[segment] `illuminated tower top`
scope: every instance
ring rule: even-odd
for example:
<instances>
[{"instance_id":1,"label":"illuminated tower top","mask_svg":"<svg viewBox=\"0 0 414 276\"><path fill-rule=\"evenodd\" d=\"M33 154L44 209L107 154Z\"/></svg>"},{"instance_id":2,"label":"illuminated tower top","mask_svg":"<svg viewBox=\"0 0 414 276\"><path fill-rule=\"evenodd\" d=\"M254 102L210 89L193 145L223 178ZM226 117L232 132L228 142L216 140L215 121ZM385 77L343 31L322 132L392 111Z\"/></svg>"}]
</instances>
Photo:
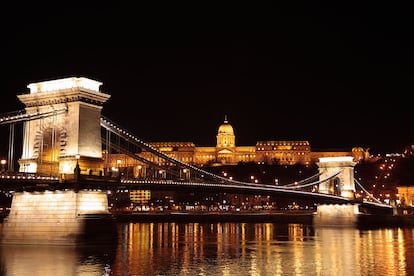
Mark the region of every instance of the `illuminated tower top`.
<instances>
[{"instance_id":1,"label":"illuminated tower top","mask_svg":"<svg viewBox=\"0 0 414 276\"><path fill-rule=\"evenodd\" d=\"M101 106L110 98L110 95L100 92L99 88L102 84L101 82L83 77L70 77L61 79L32 83L26 86L30 89L30 93L26 94L18 95L18 97L27 107L40 106L47 104L54 104L58 102L70 102L79 101L92 103Z\"/></svg>"},{"instance_id":2,"label":"illuminated tower top","mask_svg":"<svg viewBox=\"0 0 414 276\"><path fill-rule=\"evenodd\" d=\"M79 161L83 170L97 173L103 170L101 132L100 120L102 108L111 95L99 91L101 82L83 77L71 77L34 83L26 85L30 89L29 93L18 95L19 100L25 104L26 114L36 114L35 118L25 123L22 157L19 162L21 171L32 172L49 175L56 174L73 174L75 166Z\"/></svg>"},{"instance_id":3,"label":"illuminated tower top","mask_svg":"<svg viewBox=\"0 0 414 276\"><path fill-rule=\"evenodd\" d=\"M36 83L32 83L26 86L30 89L30 95L35 93L51 91L68 89L79 88L79 89L84 88L92 91L99 92L99 86L103 84L100 82L83 77L72 77L68 78L41 82Z\"/></svg>"},{"instance_id":4,"label":"illuminated tower top","mask_svg":"<svg viewBox=\"0 0 414 276\"><path fill-rule=\"evenodd\" d=\"M220 125L218 129L217 140L217 147L221 148L222 147L235 147L235 137L233 128L231 124L230 125L227 119L227 116L225 116L224 122Z\"/></svg>"}]
</instances>

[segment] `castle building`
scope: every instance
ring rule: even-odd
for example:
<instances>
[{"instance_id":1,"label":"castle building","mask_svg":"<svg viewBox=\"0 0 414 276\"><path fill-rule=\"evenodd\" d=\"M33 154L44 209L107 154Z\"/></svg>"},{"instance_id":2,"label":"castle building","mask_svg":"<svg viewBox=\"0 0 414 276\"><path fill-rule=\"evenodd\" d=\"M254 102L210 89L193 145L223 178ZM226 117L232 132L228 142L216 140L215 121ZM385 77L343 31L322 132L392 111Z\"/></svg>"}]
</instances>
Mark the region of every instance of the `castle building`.
<instances>
[{"instance_id":1,"label":"castle building","mask_svg":"<svg viewBox=\"0 0 414 276\"><path fill-rule=\"evenodd\" d=\"M197 147L193 142L154 142L149 144L158 150L180 161L200 167L205 166L235 165L241 162L252 162L266 164L271 164L288 165L301 164L306 165L312 162L317 162L319 157L336 156L353 156L356 161L365 158L366 154L362 148L354 148L348 152L312 152L310 142L305 140L291 141L259 141L253 146L236 146L236 138L233 127L225 116L224 122L218 127L218 131L216 137L217 145L210 147ZM158 162L149 152L143 152L143 157L148 159L153 162Z\"/></svg>"},{"instance_id":2,"label":"castle building","mask_svg":"<svg viewBox=\"0 0 414 276\"><path fill-rule=\"evenodd\" d=\"M216 145L209 147L198 147L192 142L149 142L148 144L159 151L179 161L199 167L208 166L236 165L242 162L253 162L259 164L293 165L297 164L306 165L319 161L320 157L352 156L355 162L368 158L368 152L359 147L355 147L350 151L334 151L312 152L310 142L305 140L289 141L283 140L261 141L257 141L254 146L237 146L235 133L233 127L225 116L223 123L219 125L216 137ZM123 154L110 154L110 165L114 168L120 167L128 171L129 176L143 178L150 176L143 163ZM168 165L167 160L159 158L151 153L144 150L138 155L153 163L162 166ZM151 175L158 173L152 171Z\"/></svg>"},{"instance_id":3,"label":"castle building","mask_svg":"<svg viewBox=\"0 0 414 276\"><path fill-rule=\"evenodd\" d=\"M354 148L349 152L312 152L311 147L309 142L304 140L292 141L259 141L253 146L236 146L236 137L233 128L225 116L224 122L218 128L216 139L216 145L211 147L198 147L192 142L148 142L149 145L172 158L197 167L210 166L236 165L241 162L253 162L259 164L293 165L297 164L306 165L319 161L319 157L353 156L354 161L358 161L367 157L367 152L360 148ZM128 178L149 179L154 178L166 178L166 172L161 169L157 170L148 166L143 162L133 158L125 154L113 154L113 153L103 159L110 161L107 166L112 167L112 171L118 174L122 174ZM148 190L130 190L130 201L139 206L147 206L153 197L153 193ZM167 160L158 157L150 152L144 150L136 154L148 161L163 167L169 165ZM189 170L184 169L179 171L181 180L190 179L190 174ZM168 193L165 195L158 195L158 198L162 198L172 196Z\"/></svg>"}]
</instances>

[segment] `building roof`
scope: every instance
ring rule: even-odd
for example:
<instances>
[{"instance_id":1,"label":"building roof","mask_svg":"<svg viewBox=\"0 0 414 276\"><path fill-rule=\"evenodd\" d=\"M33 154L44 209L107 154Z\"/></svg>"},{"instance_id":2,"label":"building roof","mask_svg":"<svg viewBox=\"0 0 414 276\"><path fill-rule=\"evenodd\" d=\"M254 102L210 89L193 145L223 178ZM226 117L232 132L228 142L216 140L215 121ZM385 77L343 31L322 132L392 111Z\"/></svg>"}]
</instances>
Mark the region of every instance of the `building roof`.
<instances>
[{"instance_id":1,"label":"building roof","mask_svg":"<svg viewBox=\"0 0 414 276\"><path fill-rule=\"evenodd\" d=\"M220 125L218 129L218 135L234 135L234 130L231 124L230 125L227 119L227 117L226 115L223 124Z\"/></svg>"}]
</instances>

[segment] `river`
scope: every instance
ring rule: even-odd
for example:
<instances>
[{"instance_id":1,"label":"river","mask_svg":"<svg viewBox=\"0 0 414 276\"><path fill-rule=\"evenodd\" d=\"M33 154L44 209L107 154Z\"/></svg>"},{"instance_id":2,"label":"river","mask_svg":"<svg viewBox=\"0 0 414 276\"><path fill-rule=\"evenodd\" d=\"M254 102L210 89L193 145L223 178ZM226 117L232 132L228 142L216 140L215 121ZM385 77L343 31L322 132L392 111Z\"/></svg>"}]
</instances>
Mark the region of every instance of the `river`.
<instances>
[{"instance_id":1,"label":"river","mask_svg":"<svg viewBox=\"0 0 414 276\"><path fill-rule=\"evenodd\" d=\"M0 267L0 275L15 276L57 275L61 276L128 275L186 275L190 276L201 275L211 276L220 275L336 275L414 275L414 228L379 228L363 229L351 226L343 227L327 227L298 224L254 223L238 223L234 222L224 223L143 223L123 222L117 224L118 230L117 242L97 245L57 246L0 245L1 262Z\"/></svg>"}]
</instances>

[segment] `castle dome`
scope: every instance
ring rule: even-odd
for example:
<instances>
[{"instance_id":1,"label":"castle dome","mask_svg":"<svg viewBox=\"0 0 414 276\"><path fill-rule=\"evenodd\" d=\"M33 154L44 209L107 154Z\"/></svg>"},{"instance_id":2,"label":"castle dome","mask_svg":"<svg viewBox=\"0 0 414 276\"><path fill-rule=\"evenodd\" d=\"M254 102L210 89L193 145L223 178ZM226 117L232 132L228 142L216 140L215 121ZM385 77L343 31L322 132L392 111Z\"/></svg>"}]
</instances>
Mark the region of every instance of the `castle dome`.
<instances>
[{"instance_id":1,"label":"castle dome","mask_svg":"<svg viewBox=\"0 0 414 276\"><path fill-rule=\"evenodd\" d=\"M227 119L227 116L225 116L225 120L224 120L223 124L220 125L218 129L218 135L234 135L234 131L232 126L229 123Z\"/></svg>"}]
</instances>

